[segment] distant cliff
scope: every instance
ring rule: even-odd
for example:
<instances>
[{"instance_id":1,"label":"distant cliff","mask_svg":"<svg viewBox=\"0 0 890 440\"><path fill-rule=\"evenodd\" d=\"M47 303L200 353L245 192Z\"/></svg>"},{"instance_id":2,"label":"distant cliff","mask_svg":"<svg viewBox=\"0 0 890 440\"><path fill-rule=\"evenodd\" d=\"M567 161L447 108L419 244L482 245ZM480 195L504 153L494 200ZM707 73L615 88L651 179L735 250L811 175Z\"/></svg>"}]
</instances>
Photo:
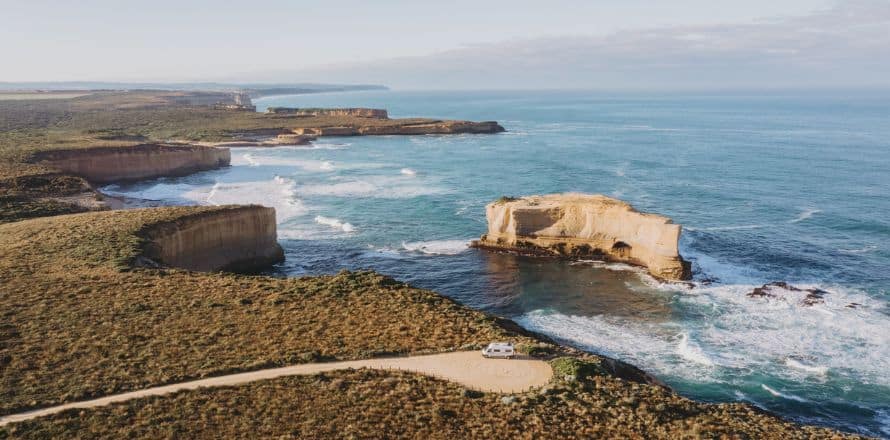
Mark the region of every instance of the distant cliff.
<instances>
[{"instance_id":1,"label":"distant cliff","mask_svg":"<svg viewBox=\"0 0 890 440\"><path fill-rule=\"evenodd\" d=\"M228 149L188 145L143 144L134 146L118 147L98 147L43 151L32 156L30 161L55 169L82 177L93 183L107 183L119 181L127 181L168 176L178 176L190 174L194 172L214 169L230 165L230 153Z\"/></svg>"},{"instance_id":2,"label":"distant cliff","mask_svg":"<svg viewBox=\"0 0 890 440\"><path fill-rule=\"evenodd\" d=\"M294 134L320 136L350 136L373 135L414 135L437 134L490 134L503 132L506 130L496 122L492 121L475 122L469 121L442 121L435 120L416 123L412 122L402 124L370 125L364 126L360 125L299 128L293 129Z\"/></svg>"},{"instance_id":3,"label":"distant cliff","mask_svg":"<svg viewBox=\"0 0 890 440\"><path fill-rule=\"evenodd\" d=\"M480 247L509 250L527 254L560 256L578 258L594 258L643 266L654 276L669 280L690 279L690 265L679 255L678 242L681 231L680 225L673 224L669 218L657 215L637 212L626 202L600 195L570 194L553 194L542 196L531 196L518 199L503 199L486 205L488 232L475 244Z\"/></svg>"},{"instance_id":4,"label":"distant cliff","mask_svg":"<svg viewBox=\"0 0 890 440\"><path fill-rule=\"evenodd\" d=\"M230 270L235 271L252 271L284 260L283 250L277 242L276 220L274 208L251 205L206 212L185 216L176 220L148 226L138 234L145 242L141 259L137 264L167 266L198 271Z\"/></svg>"},{"instance_id":5,"label":"distant cliff","mask_svg":"<svg viewBox=\"0 0 890 440\"><path fill-rule=\"evenodd\" d=\"M384 109L360 108L301 108L279 107L269 107L265 112L269 114L281 114L305 117L332 116L346 116L370 118L381 119L388 119L388 112Z\"/></svg>"}]
</instances>

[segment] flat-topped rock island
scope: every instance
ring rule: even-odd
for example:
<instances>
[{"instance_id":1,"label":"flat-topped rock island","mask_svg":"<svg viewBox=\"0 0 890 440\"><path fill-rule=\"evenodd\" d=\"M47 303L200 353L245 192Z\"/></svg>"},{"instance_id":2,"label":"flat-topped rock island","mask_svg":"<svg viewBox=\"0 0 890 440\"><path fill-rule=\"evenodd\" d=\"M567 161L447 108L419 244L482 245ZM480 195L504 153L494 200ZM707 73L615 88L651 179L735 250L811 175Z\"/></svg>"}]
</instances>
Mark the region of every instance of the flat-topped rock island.
<instances>
[{"instance_id":1,"label":"flat-topped rock island","mask_svg":"<svg viewBox=\"0 0 890 440\"><path fill-rule=\"evenodd\" d=\"M473 244L477 247L518 252L522 254L582 258L592 258L625 263L646 267L652 275L665 280L685 280L691 277L690 264L680 256L678 248L681 226L673 223L669 218L655 214L641 213L625 202L601 195L568 193L516 198L504 198L486 205L488 232Z\"/></svg>"}]
</instances>

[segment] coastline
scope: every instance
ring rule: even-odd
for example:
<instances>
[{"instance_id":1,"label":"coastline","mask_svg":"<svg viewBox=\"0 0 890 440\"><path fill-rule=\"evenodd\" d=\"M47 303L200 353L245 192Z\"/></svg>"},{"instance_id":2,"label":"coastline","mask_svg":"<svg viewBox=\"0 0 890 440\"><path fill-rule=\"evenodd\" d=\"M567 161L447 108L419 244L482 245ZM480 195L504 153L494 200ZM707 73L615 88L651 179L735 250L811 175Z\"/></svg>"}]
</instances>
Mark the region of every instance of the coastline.
<instances>
[{"instance_id":1,"label":"coastline","mask_svg":"<svg viewBox=\"0 0 890 440\"><path fill-rule=\"evenodd\" d=\"M126 209L139 207L135 205L145 204L145 200L132 199L117 196L105 195L109 198L108 203L109 207L114 209L118 208L122 208ZM560 344L559 350L568 351L574 350L578 350L568 345L564 345ZM43 221L43 219L51 219L49 218L43 218L41 219L36 219L34 224L48 224L49 220ZM508 321L501 320L496 322L498 326L503 327L507 325ZM518 331L524 334L528 334L531 333L522 328L515 329L513 330ZM242 300L241 305L246 306L250 306L254 300L248 300L251 302L243 302L243 297ZM623 367L617 368L614 370L631 369L635 369L634 367ZM433 294L441 300L447 298L438 294ZM290 283L294 281L288 278L282 281L286 283ZM641 374L645 376L648 376L640 370L636 369ZM90 154L89 150L85 150L83 154ZM535 337L540 343L540 335ZM597 355L601 360L606 358ZM615 375L615 371L613 371L609 374ZM138 269L137 272L144 270L145 269ZM585 355L582 353L578 353L578 355ZM515 326L517 324L513 323L511 324ZM166 209L165 207L160 209ZM480 312L476 311L474 312L478 313ZM623 362L619 363L623 365ZM548 338L548 340L553 341Z\"/></svg>"}]
</instances>

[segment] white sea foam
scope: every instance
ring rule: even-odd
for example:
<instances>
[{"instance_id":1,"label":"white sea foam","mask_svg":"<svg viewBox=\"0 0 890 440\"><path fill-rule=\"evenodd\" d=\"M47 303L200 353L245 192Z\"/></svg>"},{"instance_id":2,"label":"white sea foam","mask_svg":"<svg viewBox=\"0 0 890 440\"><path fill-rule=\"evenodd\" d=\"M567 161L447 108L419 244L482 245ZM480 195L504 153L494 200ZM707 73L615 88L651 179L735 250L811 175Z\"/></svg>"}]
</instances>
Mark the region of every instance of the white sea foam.
<instances>
[{"instance_id":1,"label":"white sea foam","mask_svg":"<svg viewBox=\"0 0 890 440\"><path fill-rule=\"evenodd\" d=\"M402 168L399 172L403 175L410 176L414 176L417 174L415 170L408 168Z\"/></svg>"},{"instance_id":2,"label":"white sea foam","mask_svg":"<svg viewBox=\"0 0 890 440\"><path fill-rule=\"evenodd\" d=\"M216 194L219 189L220 185L220 181L217 181L211 188L210 192L206 195L205 202L212 205L218 206L219 204L214 201L213 198Z\"/></svg>"},{"instance_id":3,"label":"white sea foam","mask_svg":"<svg viewBox=\"0 0 890 440\"><path fill-rule=\"evenodd\" d=\"M124 190L120 185L111 185L101 188L101 192L114 196L120 196L146 200L163 201L174 204L179 203L204 203L212 189L212 185L201 185L189 183L168 183L167 179L163 179L152 184L142 185Z\"/></svg>"},{"instance_id":4,"label":"white sea foam","mask_svg":"<svg viewBox=\"0 0 890 440\"><path fill-rule=\"evenodd\" d=\"M890 437L890 409L878 409L875 415L875 419L878 423L881 431L885 436Z\"/></svg>"},{"instance_id":5,"label":"white sea foam","mask_svg":"<svg viewBox=\"0 0 890 440\"><path fill-rule=\"evenodd\" d=\"M297 151L322 150L341 150L350 146L350 143L341 143L320 142L316 142L306 145L278 145L274 147L275 152L284 150Z\"/></svg>"},{"instance_id":6,"label":"white sea foam","mask_svg":"<svg viewBox=\"0 0 890 440\"><path fill-rule=\"evenodd\" d=\"M809 400L803 398L792 394L788 394L780 392L764 384L761 384L762 389L763 389L772 395L778 397L799 402L809 402Z\"/></svg>"},{"instance_id":7,"label":"white sea foam","mask_svg":"<svg viewBox=\"0 0 890 440\"><path fill-rule=\"evenodd\" d=\"M402 248L408 251L430 255L456 255L461 253L467 251L470 240L438 240L434 241L414 242L407 243L402 242Z\"/></svg>"},{"instance_id":8,"label":"white sea foam","mask_svg":"<svg viewBox=\"0 0 890 440\"><path fill-rule=\"evenodd\" d=\"M808 365L789 357L785 359L785 365L791 368L804 371L815 374L821 375L825 375L828 371L828 367L822 366L818 366Z\"/></svg>"},{"instance_id":9,"label":"white sea foam","mask_svg":"<svg viewBox=\"0 0 890 440\"><path fill-rule=\"evenodd\" d=\"M249 166L256 166L260 165L258 161L249 153L242 154L242 158L246 161ZM238 165L238 163L234 163L233 165Z\"/></svg>"},{"instance_id":10,"label":"white sea foam","mask_svg":"<svg viewBox=\"0 0 890 440\"><path fill-rule=\"evenodd\" d=\"M693 341L690 341L688 333L683 332L680 337L680 340L677 347L677 353L683 358L707 366L713 366L714 362L706 355L703 352L700 346Z\"/></svg>"},{"instance_id":11,"label":"white sea foam","mask_svg":"<svg viewBox=\"0 0 890 440\"><path fill-rule=\"evenodd\" d=\"M412 178L403 176L396 177L386 176L370 176L352 180L339 181L335 180L336 183L323 184L315 183L302 186L298 188L300 193L306 195L344 197L366 197L392 199L410 198L427 195L441 194L448 191L434 185L426 185Z\"/></svg>"},{"instance_id":12,"label":"white sea foam","mask_svg":"<svg viewBox=\"0 0 890 440\"><path fill-rule=\"evenodd\" d=\"M839 252L850 254L857 254L868 253L874 251L878 249L878 247L873 245L869 245L861 248L855 249L839 249Z\"/></svg>"},{"instance_id":13,"label":"white sea foam","mask_svg":"<svg viewBox=\"0 0 890 440\"><path fill-rule=\"evenodd\" d=\"M721 231L740 230L757 229L769 227L771 225L765 224L751 224L749 225L735 225L727 226L705 227L693 227L689 226L683 227L686 229L692 231Z\"/></svg>"},{"instance_id":14,"label":"white sea foam","mask_svg":"<svg viewBox=\"0 0 890 440\"><path fill-rule=\"evenodd\" d=\"M277 176L267 181L238 182L230 183L218 182L214 185L205 201L214 205L237 204L258 204L275 208L277 223L283 223L294 217L305 214L308 210L303 203L296 195L294 180Z\"/></svg>"},{"instance_id":15,"label":"white sea foam","mask_svg":"<svg viewBox=\"0 0 890 440\"><path fill-rule=\"evenodd\" d=\"M800 213L797 217L789 221L789 223L798 223L802 221L806 220L810 218L814 215L823 211L816 209L806 209Z\"/></svg>"},{"instance_id":16,"label":"white sea foam","mask_svg":"<svg viewBox=\"0 0 890 440\"><path fill-rule=\"evenodd\" d=\"M620 165L614 170L615 175L619 177L625 177L626 175L626 171L629 165L629 162L625 162Z\"/></svg>"},{"instance_id":17,"label":"white sea foam","mask_svg":"<svg viewBox=\"0 0 890 440\"><path fill-rule=\"evenodd\" d=\"M675 340L677 327L669 323L655 323L604 315L588 316L567 315L551 310L536 310L515 318L516 322L528 329L541 332L580 347L609 356L622 359L655 373L666 376L678 376L705 382L713 381L715 369L711 366L684 358L679 354Z\"/></svg>"},{"instance_id":18,"label":"white sea foam","mask_svg":"<svg viewBox=\"0 0 890 440\"><path fill-rule=\"evenodd\" d=\"M275 208L277 221L281 224L292 218L305 214L307 210L302 201L296 196L294 180L277 176L268 180L241 182L227 182L219 180L212 184L178 183L173 184L162 181L152 185L126 191L121 191L120 187L108 189L111 195L117 195L147 200L156 200L176 204L224 205L233 204L257 204Z\"/></svg>"},{"instance_id":19,"label":"white sea foam","mask_svg":"<svg viewBox=\"0 0 890 440\"><path fill-rule=\"evenodd\" d=\"M334 164L330 161L306 159L300 159L292 158L253 156L255 161L261 162L261 164L271 166L276 166L293 167L305 171L321 172L322 171L334 171Z\"/></svg>"},{"instance_id":20,"label":"white sea foam","mask_svg":"<svg viewBox=\"0 0 890 440\"><path fill-rule=\"evenodd\" d=\"M685 309L693 310L703 318L696 333L698 340L720 354L720 364L741 368L762 368L774 374L797 380L804 380L813 374L823 374L829 370L862 382L890 385L890 377L885 373L890 367L890 346L887 342L886 328L890 327L890 317L883 313L884 304L863 292L836 286L798 285L803 288L820 288L828 291L821 304L806 306L803 301L808 292L786 291L776 298L753 298L746 296L756 285L711 285L697 288L694 295L682 295L678 298ZM807 364L794 360L807 358ZM851 308L850 303L860 304Z\"/></svg>"},{"instance_id":21,"label":"white sea foam","mask_svg":"<svg viewBox=\"0 0 890 440\"><path fill-rule=\"evenodd\" d=\"M516 318L521 325L584 348L621 358L657 374L701 381L715 380L726 369L738 371L757 371L795 381L807 381L831 371L833 376L840 376L863 383L890 386L890 346L887 342L886 329L890 327L890 317L884 313L885 304L863 292L834 286L819 286L830 292L824 296L824 303L809 307L801 303L807 292L790 292L775 299L753 298L746 296L758 284L704 285L684 292L675 285L657 286L674 295L679 307L696 316L696 320L682 321L649 322L612 316L573 316L541 309ZM803 288L817 287L802 283ZM847 307L852 303L860 304L854 308ZM795 359L807 359L804 363Z\"/></svg>"},{"instance_id":22,"label":"white sea foam","mask_svg":"<svg viewBox=\"0 0 890 440\"><path fill-rule=\"evenodd\" d=\"M350 223L341 221L339 219L321 216L316 216L314 221L319 224L328 226L332 228L340 230L348 233L353 232L357 229Z\"/></svg>"},{"instance_id":23,"label":"white sea foam","mask_svg":"<svg viewBox=\"0 0 890 440\"><path fill-rule=\"evenodd\" d=\"M692 244L695 241L687 236L682 236L680 243L680 253L688 260L693 261L693 270L697 277L701 277L718 280L722 283L729 284L763 284L763 280L767 275L751 267L738 265L718 259L710 255L696 251Z\"/></svg>"}]
</instances>

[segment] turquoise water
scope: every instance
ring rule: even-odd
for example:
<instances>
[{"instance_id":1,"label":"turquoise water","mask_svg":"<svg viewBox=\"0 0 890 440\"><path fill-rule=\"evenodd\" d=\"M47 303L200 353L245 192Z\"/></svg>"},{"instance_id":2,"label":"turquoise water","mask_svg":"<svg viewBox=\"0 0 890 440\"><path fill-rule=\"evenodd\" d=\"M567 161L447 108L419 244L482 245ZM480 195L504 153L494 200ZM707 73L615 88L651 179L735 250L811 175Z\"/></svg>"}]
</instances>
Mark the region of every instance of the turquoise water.
<instances>
[{"instance_id":1,"label":"turquoise water","mask_svg":"<svg viewBox=\"0 0 890 440\"><path fill-rule=\"evenodd\" d=\"M233 167L187 177L105 188L109 192L167 203L260 203L278 208L279 236L288 258L275 272L284 275L333 273L343 268L370 268L456 298L465 304L514 319L522 325L578 347L627 360L651 372L685 395L709 401L746 401L803 422L823 424L877 436L890 436L890 306L890 94L652 95L613 96L583 92L362 92L265 98L257 106L367 106L387 108L393 117L421 116L500 121L509 132L497 135L325 138L310 147L233 149ZM665 214L684 226L680 249L694 264L696 287L659 283L629 266L540 260L466 249L467 242L485 232L484 205L496 197L566 191L603 193L626 200L639 209ZM800 292L769 300L745 296L752 288L773 280L828 290L824 304L803 306Z\"/></svg>"}]
</instances>

